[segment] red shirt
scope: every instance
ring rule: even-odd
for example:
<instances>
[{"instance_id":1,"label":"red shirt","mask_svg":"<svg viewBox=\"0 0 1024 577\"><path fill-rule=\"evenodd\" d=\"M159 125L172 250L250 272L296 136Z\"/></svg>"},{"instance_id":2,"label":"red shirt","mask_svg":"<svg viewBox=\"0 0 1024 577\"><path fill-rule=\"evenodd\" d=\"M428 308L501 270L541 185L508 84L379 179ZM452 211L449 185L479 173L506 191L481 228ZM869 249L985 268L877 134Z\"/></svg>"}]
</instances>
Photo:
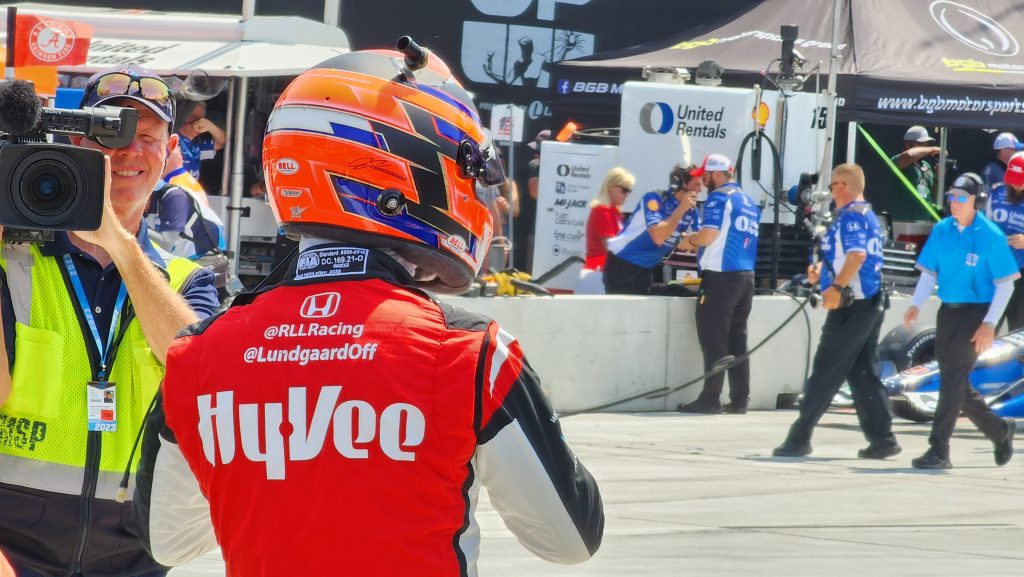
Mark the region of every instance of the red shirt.
<instances>
[{"instance_id":1,"label":"red shirt","mask_svg":"<svg viewBox=\"0 0 1024 577\"><path fill-rule=\"evenodd\" d=\"M602 270L605 263L607 252L603 242L619 234L623 227L624 219L622 214L617 207L609 205L599 205L592 208L587 222L586 233L586 256L584 268L596 270Z\"/></svg>"}]
</instances>

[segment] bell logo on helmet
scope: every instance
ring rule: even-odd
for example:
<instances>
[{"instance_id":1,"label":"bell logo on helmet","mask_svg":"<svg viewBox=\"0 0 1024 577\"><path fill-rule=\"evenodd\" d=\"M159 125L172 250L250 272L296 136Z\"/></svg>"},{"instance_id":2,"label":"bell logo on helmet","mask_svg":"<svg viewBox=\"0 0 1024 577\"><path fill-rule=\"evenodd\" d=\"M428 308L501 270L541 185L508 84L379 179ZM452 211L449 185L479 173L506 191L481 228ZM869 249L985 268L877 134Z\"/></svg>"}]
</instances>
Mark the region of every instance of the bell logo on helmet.
<instances>
[{"instance_id":1,"label":"bell logo on helmet","mask_svg":"<svg viewBox=\"0 0 1024 577\"><path fill-rule=\"evenodd\" d=\"M300 309L300 316L307 318L325 318L333 316L337 313L341 301L341 297L340 293L334 292L316 294L306 297Z\"/></svg>"},{"instance_id":2,"label":"bell logo on helmet","mask_svg":"<svg viewBox=\"0 0 1024 577\"><path fill-rule=\"evenodd\" d=\"M451 235L446 239L445 244L454 251L460 253L468 252L468 245L466 241L463 237L456 235Z\"/></svg>"},{"instance_id":3,"label":"bell logo on helmet","mask_svg":"<svg viewBox=\"0 0 1024 577\"><path fill-rule=\"evenodd\" d=\"M277 161L276 166L278 172L283 175L295 175L299 170L299 166L298 162L291 158L282 158Z\"/></svg>"}]
</instances>

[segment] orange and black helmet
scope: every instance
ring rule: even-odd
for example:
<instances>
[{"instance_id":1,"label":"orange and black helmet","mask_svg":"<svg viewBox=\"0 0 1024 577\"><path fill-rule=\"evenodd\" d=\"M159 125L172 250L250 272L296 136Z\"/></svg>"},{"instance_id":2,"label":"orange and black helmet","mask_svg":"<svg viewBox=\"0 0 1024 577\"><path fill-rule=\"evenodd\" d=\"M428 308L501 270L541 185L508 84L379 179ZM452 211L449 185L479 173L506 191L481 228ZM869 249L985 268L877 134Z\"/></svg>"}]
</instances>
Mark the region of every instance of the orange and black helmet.
<instances>
[{"instance_id":1,"label":"orange and black helmet","mask_svg":"<svg viewBox=\"0 0 1024 577\"><path fill-rule=\"evenodd\" d=\"M397 51L359 51L335 57L301 74L284 90L269 119L263 149L263 164L270 203L277 219L288 234L316 236L366 246L390 249L418 267L425 287L443 292L460 292L466 289L479 270L493 236L489 207L476 195L474 183L492 187L505 180L489 134L483 127L471 99L441 60L424 52L404 36Z\"/></svg>"}]
</instances>

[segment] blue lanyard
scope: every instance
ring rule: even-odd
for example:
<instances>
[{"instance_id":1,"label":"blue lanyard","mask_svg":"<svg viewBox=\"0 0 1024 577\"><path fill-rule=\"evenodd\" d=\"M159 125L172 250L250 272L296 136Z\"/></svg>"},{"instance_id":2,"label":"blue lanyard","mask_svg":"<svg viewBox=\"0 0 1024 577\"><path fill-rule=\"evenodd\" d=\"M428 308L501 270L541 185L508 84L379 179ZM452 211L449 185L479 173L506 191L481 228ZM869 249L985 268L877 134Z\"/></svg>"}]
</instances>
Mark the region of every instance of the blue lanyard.
<instances>
[{"instance_id":1,"label":"blue lanyard","mask_svg":"<svg viewBox=\"0 0 1024 577\"><path fill-rule=\"evenodd\" d=\"M95 341L101 364L98 379L105 380L106 376L108 359L112 351L112 345L118 323L127 295L126 288L122 281L120 286L112 313L108 338L105 343L101 340L98 328L80 278L70 255L64 254L63 258L87 324Z\"/></svg>"}]
</instances>

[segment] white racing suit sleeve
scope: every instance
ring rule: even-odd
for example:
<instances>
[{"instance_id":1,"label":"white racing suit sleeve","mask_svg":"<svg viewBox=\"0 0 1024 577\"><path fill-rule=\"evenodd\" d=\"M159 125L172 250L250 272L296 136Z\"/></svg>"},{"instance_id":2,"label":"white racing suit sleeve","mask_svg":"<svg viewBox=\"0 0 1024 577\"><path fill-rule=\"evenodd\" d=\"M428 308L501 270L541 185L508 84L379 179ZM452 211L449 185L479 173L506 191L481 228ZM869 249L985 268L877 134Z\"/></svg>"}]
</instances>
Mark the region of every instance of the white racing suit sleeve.
<instances>
[{"instance_id":1,"label":"white racing suit sleeve","mask_svg":"<svg viewBox=\"0 0 1024 577\"><path fill-rule=\"evenodd\" d=\"M491 502L508 528L529 551L546 560L561 563L578 563L589 559L598 549L603 534L604 518L601 497L595 480L566 444L558 421L542 392L536 375L524 360L518 344L509 334L491 324L480 378L483 418L478 433L477 465L481 483L487 488Z\"/></svg>"},{"instance_id":2,"label":"white racing suit sleeve","mask_svg":"<svg viewBox=\"0 0 1024 577\"><path fill-rule=\"evenodd\" d=\"M212 550L217 546L208 503L201 491L197 480L174 439L173 434L165 424L161 394L147 423L139 465L134 501L136 521L143 544L158 563L167 566L181 565Z\"/></svg>"}]
</instances>

